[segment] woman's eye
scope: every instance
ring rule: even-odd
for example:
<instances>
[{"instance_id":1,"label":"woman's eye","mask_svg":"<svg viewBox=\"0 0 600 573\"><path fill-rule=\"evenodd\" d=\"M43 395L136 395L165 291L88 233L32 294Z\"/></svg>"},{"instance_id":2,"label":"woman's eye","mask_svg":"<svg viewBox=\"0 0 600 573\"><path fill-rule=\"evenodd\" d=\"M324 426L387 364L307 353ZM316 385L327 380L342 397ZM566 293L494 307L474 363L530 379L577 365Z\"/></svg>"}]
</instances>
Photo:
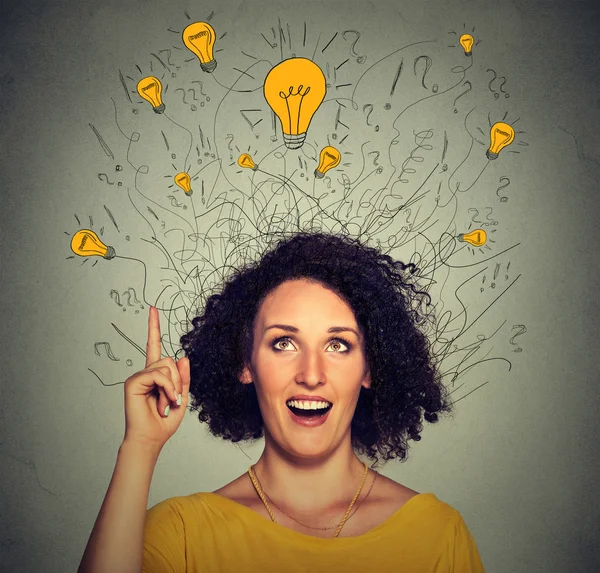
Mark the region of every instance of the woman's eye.
<instances>
[{"instance_id":1,"label":"woman's eye","mask_svg":"<svg viewBox=\"0 0 600 573\"><path fill-rule=\"evenodd\" d=\"M334 352L348 352L352 345L348 342L340 338L330 340L330 346L335 345L338 349ZM291 340L287 337L276 339L273 344L273 348L278 351L286 350L289 346L291 344ZM348 350L340 350L339 347L344 345ZM288 346L282 347L276 347L280 344L284 344Z\"/></svg>"}]
</instances>

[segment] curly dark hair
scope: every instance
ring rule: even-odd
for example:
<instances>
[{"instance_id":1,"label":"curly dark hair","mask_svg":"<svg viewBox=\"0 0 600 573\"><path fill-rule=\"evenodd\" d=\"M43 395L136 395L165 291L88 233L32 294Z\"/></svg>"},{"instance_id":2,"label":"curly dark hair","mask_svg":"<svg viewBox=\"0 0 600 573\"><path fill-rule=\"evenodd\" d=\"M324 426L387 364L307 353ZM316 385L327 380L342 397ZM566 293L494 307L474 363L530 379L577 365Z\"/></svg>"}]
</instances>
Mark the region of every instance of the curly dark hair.
<instances>
[{"instance_id":1,"label":"curly dark hair","mask_svg":"<svg viewBox=\"0 0 600 573\"><path fill-rule=\"evenodd\" d=\"M253 346L254 321L261 304L268 294L284 281L303 278L322 284L340 296L352 309L365 338L366 357L371 376L371 389L362 387L351 425L351 440L354 451L375 461L399 458L402 462L407 456L408 440L421 441L422 418L431 423L438 422L438 413L450 413L452 409L428 340L426 327L434 325L432 305L429 294L419 289L415 277L417 270L414 264L404 264L348 235L303 231L295 233L267 250L260 259L238 268L224 284L221 293L209 296L203 314L192 319L193 329L180 338L183 350L190 360L191 374L190 395L192 399L190 410L197 411L199 420L208 423L212 435L235 442L263 437L263 422L254 384L241 384L239 377L245 364L249 364Z\"/></svg>"}]
</instances>

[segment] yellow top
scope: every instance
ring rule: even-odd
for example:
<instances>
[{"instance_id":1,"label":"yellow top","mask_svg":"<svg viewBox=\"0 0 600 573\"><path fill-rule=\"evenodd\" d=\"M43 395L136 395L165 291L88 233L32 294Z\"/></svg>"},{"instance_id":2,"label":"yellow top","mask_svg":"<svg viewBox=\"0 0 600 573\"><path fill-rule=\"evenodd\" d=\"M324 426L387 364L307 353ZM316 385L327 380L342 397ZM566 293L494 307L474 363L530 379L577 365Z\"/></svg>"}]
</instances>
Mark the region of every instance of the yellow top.
<instances>
[{"instance_id":1,"label":"yellow top","mask_svg":"<svg viewBox=\"0 0 600 573\"><path fill-rule=\"evenodd\" d=\"M188 572L193 573L392 573L485 573L476 545L460 513L431 493L422 493L413 497L381 524L360 536L331 538L319 538L300 533L265 518L246 506L214 493L203 492L195 494L170 498L159 503L148 510L145 526L142 573Z\"/></svg>"}]
</instances>

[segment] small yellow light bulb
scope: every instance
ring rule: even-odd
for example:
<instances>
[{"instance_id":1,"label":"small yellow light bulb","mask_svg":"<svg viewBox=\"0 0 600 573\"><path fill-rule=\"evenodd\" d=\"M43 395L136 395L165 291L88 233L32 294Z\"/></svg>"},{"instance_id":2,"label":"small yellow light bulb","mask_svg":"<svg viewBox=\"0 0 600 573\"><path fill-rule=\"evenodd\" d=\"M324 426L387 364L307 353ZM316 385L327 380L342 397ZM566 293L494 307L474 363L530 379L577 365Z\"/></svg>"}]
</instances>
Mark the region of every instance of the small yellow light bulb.
<instances>
[{"instance_id":1,"label":"small yellow light bulb","mask_svg":"<svg viewBox=\"0 0 600 573\"><path fill-rule=\"evenodd\" d=\"M509 124L502 122L497 122L491 127L490 134L490 147L486 153L487 158L491 160L496 159L501 150L508 145L514 140L515 134L514 129Z\"/></svg>"},{"instance_id":2,"label":"small yellow light bulb","mask_svg":"<svg viewBox=\"0 0 600 573\"><path fill-rule=\"evenodd\" d=\"M175 183L188 195L192 195L193 191L191 189L191 179L188 173L182 172L177 174L174 178Z\"/></svg>"},{"instance_id":3,"label":"small yellow light bulb","mask_svg":"<svg viewBox=\"0 0 600 573\"><path fill-rule=\"evenodd\" d=\"M89 256L101 256L108 260L112 259L116 254L113 247L105 245L94 231L86 229L76 232L71 241L71 248L74 253L82 257Z\"/></svg>"},{"instance_id":4,"label":"small yellow light bulb","mask_svg":"<svg viewBox=\"0 0 600 573\"><path fill-rule=\"evenodd\" d=\"M319 166L317 168L314 173L315 177L319 178L323 178L325 173L329 170L335 167L340 163L341 159L341 155L339 151L335 148L330 146L326 146L321 150Z\"/></svg>"},{"instance_id":5,"label":"small yellow light bulb","mask_svg":"<svg viewBox=\"0 0 600 573\"><path fill-rule=\"evenodd\" d=\"M238 164L242 167L246 168L250 168L256 171L258 168L249 154L245 153L238 158Z\"/></svg>"},{"instance_id":6,"label":"small yellow light bulb","mask_svg":"<svg viewBox=\"0 0 600 573\"><path fill-rule=\"evenodd\" d=\"M265 79L263 90L264 96L268 104L280 120L283 133L284 144L289 149L297 149L302 146L306 138L306 133L313 116L321 104L326 94L326 82L325 77L320 67L307 58L293 57L282 62L271 69Z\"/></svg>"},{"instance_id":7,"label":"small yellow light bulb","mask_svg":"<svg viewBox=\"0 0 600 573\"><path fill-rule=\"evenodd\" d=\"M213 72L217 65L213 55L213 49L216 38L215 32L211 25L205 22L196 22L187 26L184 30L182 34L183 41L186 47L191 51L199 58L202 70L209 73Z\"/></svg>"},{"instance_id":8,"label":"small yellow light bulb","mask_svg":"<svg viewBox=\"0 0 600 573\"><path fill-rule=\"evenodd\" d=\"M463 48L466 56L472 56L472 48L474 41L473 35L468 34L464 34L460 37L459 42Z\"/></svg>"},{"instance_id":9,"label":"small yellow light bulb","mask_svg":"<svg viewBox=\"0 0 600 573\"><path fill-rule=\"evenodd\" d=\"M155 113L163 113L165 109L165 105L162 101L162 85L159 79L151 75L140 80L137 85L137 91L140 96L151 104Z\"/></svg>"},{"instance_id":10,"label":"small yellow light bulb","mask_svg":"<svg viewBox=\"0 0 600 573\"><path fill-rule=\"evenodd\" d=\"M458 235L458 240L461 242L467 242L476 247L480 247L484 245L487 240L487 236L486 232L482 229L477 229L467 234L462 234Z\"/></svg>"}]
</instances>

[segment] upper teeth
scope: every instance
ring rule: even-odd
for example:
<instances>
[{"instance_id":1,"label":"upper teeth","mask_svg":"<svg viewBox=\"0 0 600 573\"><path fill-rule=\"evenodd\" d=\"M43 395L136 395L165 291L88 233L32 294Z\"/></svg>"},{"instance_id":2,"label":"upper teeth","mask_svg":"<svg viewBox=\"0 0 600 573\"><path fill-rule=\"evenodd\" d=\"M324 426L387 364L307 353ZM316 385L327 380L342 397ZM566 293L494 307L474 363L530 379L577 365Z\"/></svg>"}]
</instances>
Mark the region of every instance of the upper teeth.
<instances>
[{"instance_id":1,"label":"upper teeth","mask_svg":"<svg viewBox=\"0 0 600 573\"><path fill-rule=\"evenodd\" d=\"M331 405L329 402L319 401L289 400L286 405L301 409L311 409L315 410L329 407Z\"/></svg>"}]
</instances>

